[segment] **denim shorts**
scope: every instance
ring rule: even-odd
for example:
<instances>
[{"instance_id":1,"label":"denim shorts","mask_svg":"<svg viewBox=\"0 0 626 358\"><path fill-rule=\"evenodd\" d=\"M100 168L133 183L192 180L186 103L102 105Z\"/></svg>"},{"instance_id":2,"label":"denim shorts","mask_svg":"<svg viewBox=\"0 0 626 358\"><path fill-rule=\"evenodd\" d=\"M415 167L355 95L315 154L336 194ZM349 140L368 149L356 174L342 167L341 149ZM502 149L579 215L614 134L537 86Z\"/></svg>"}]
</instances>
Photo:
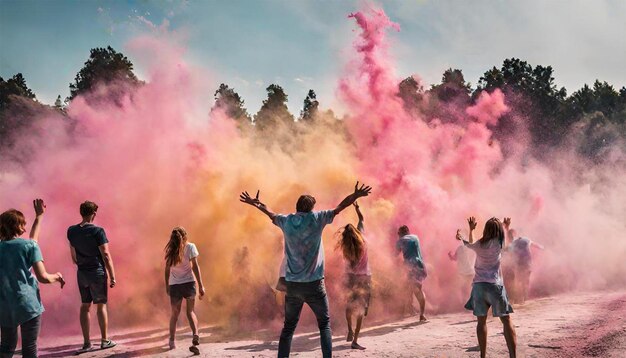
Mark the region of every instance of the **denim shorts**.
<instances>
[{"instance_id":1,"label":"denim shorts","mask_svg":"<svg viewBox=\"0 0 626 358\"><path fill-rule=\"evenodd\" d=\"M465 305L465 309L472 310L474 315L479 317L486 316L490 306L494 317L501 317L513 313L513 309L508 300L506 290L504 286L493 283L477 282L472 285L471 297Z\"/></svg>"},{"instance_id":2,"label":"denim shorts","mask_svg":"<svg viewBox=\"0 0 626 358\"><path fill-rule=\"evenodd\" d=\"M196 285L195 280L194 282L190 282L179 284L169 285L169 293L171 302L174 303L181 301L183 298L188 299L195 298L196 294Z\"/></svg>"}]
</instances>

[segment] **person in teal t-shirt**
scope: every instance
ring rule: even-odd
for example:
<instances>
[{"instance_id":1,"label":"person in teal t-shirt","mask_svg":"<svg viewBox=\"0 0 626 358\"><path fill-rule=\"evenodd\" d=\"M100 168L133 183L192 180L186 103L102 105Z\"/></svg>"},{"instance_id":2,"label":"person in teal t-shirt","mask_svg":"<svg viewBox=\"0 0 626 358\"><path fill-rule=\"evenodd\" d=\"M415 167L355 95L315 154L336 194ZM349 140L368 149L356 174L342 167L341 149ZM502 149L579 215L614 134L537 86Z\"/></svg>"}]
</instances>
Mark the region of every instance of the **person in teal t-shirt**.
<instances>
[{"instance_id":1,"label":"person in teal t-shirt","mask_svg":"<svg viewBox=\"0 0 626 358\"><path fill-rule=\"evenodd\" d=\"M62 288L65 283L60 273L52 274L47 273L39 246L36 240L39 232L39 225L45 209L45 205L41 199L34 200L36 218L30 235L32 239L25 239L18 237L25 233L26 220L24 216L19 210L11 209L0 214L0 329L1 333L0 348L0 357L13 357L17 343L17 328L21 327L22 347L22 357L37 357L37 339L41 323L41 315L44 310L41 300L37 281L44 283L60 282ZM33 267L34 277L30 270Z\"/></svg>"},{"instance_id":2,"label":"person in teal t-shirt","mask_svg":"<svg viewBox=\"0 0 626 358\"><path fill-rule=\"evenodd\" d=\"M283 234L285 244L286 268L285 276L286 282L285 313L285 319L279 342L278 353L278 358L289 357L291 348L291 343L304 303L307 303L314 313L318 323L323 358L332 357L332 334L330 324L329 308L324 281L324 250L321 236L325 226L331 223L336 215L354 203L358 198L368 196L372 187L361 185L357 182L353 193L349 195L333 210L313 211L317 200L312 195L301 195L296 204L296 212L288 215L275 214L263 203L259 199L259 190L254 198L246 192L242 192L240 196L241 202L254 206L270 218L274 224L280 228Z\"/></svg>"}]
</instances>

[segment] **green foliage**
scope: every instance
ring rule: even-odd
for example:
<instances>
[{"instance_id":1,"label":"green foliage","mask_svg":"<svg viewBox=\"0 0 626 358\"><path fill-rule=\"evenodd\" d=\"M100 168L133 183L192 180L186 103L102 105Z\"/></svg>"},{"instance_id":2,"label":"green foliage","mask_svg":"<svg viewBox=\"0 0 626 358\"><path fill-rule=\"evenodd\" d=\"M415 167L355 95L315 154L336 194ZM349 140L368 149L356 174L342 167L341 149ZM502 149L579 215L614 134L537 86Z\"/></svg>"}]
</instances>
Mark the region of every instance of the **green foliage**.
<instances>
[{"instance_id":1,"label":"green foliage","mask_svg":"<svg viewBox=\"0 0 626 358\"><path fill-rule=\"evenodd\" d=\"M211 111L218 109L223 110L228 117L243 123L250 123L251 119L244 105L244 101L234 89L223 83L222 83L216 91L214 95L215 103Z\"/></svg>"},{"instance_id":2,"label":"green foliage","mask_svg":"<svg viewBox=\"0 0 626 358\"><path fill-rule=\"evenodd\" d=\"M5 81L1 76L0 79L0 110L7 108L11 99L11 96L16 96L23 97L35 100L36 97L32 90L28 87L22 73L18 73L11 78Z\"/></svg>"},{"instance_id":3,"label":"green foliage","mask_svg":"<svg viewBox=\"0 0 626 358\"><path fill-rule=\"evenodd\" d=\"M435 85L432 86L430 92L436 96L440 101L447 102L455 101L464 103L468 103L470 99L471 89L471 84L465 81L462 70L449 68L444 73L442 77L441 84Z\"/></svg>"},{"instance_id":4,"label":"green foliage","mask_svg":"<svg viewBox=\"0 0 626 358\"><path fill-rule=\"evenodd\" d=\"M276 84L271 84L266 89L268 96L263 102L262 106L254 117L254 123L258 129L264 129L279 125L290 125L294 123L294 118L288 110L287 103L287 96L282 87Z\"/></svg>"},{"instance_id":5,"label":"green foliage","mask_svg":"<svg viewBox=\"0 0 626 358\"><path fill-rule=\"evenodd\" d=\"M303 108L300 114L300 120L304 121L304 122L308 121L312 121L317 115L318 111L319 103L316 98L316 94L314 90L310 89L303 103Z\"/></svg>"},{"instance_id":6,"label":"green foliage","mask_svg":"<svg viewBox=\"0 0 626 358\"><path fill-rule=\"evenodd\" d=\"M77 73L74 83L70 83L70 95L68 99L70 100L81 94L89 91L95 88L99 84L109 84L113 82L119 81L134 85L139 84L139 81L133 72L133 65L127 57L108 46L107 48L95 48L90 50L90 57L85 63L83 68Z\"/></svg>"}]
</instances>

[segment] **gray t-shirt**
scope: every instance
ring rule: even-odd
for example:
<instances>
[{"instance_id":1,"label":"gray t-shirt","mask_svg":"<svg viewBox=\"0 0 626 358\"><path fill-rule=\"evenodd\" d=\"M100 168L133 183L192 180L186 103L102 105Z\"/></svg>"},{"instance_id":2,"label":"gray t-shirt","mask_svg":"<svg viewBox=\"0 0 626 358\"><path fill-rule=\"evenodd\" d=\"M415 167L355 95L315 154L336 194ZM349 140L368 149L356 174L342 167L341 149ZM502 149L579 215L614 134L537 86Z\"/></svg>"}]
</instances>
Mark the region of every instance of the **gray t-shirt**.
<instances>
[{"instance_id":1,"label":"gray t-shirt","mask_svg":"<svg viewBox=\"0 0 626 358\"><path fill-rule=\"evenodd\" d=\"M471 244L465 241L466 246L476 252L475 271L475 275L473 281L475 283L481 282L492 283L499 285L503 285L503 282L500 270L501 254L503 249L500 242L496 239L492 239L482 246L480 240Z\"/></svg>"}]
</instances>

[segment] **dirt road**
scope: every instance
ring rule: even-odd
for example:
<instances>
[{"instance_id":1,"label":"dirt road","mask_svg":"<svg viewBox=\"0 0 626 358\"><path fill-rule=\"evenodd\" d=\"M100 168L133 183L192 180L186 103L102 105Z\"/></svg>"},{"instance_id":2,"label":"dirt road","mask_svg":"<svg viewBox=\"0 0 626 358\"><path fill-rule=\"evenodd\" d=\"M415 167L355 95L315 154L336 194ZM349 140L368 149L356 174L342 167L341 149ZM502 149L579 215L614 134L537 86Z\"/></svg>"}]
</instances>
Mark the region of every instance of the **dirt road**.
<instances>
[{"instance_id":1,"label":"dirt road","mask_svg":"<svg viewBox=\"0 0 626 358\"><path fill-rule=\"evenodd\" d=\"M531 300L522 306L516 306L513 318L518 337L518 357L626 357L626 290L619 292L578 293ZM368 348L364 351L351 350L345 339L345 332L335 329L333 339L334 357L479 357L476 344L474 319L469 311L430 317L428 324L418 324L415 317L397 321L375 324L366 320L360 343ZM150 356L187 357L193 355L187 350L190 340L189 330L181 330L177 341L178 349L167 351L167 331L163 329L146 329L117 333L114 337L120 346L109 350L86 353L80 358L101 357L127 357ZM201 355L207 357L275 357L279 332L272 330L256 332L250 336L258 339L226 337L218 327L204 327L201 331ZM321 357L318 332L298 330L293 342L292 357ZM60 357L72 355L79 346L73 343L80 342L80 337L69 337L61 339L43 339L40 350L40 357ZM499 319L490 318L488 322L488 357L508 356Z\"/></svg>"}]
</instances>

